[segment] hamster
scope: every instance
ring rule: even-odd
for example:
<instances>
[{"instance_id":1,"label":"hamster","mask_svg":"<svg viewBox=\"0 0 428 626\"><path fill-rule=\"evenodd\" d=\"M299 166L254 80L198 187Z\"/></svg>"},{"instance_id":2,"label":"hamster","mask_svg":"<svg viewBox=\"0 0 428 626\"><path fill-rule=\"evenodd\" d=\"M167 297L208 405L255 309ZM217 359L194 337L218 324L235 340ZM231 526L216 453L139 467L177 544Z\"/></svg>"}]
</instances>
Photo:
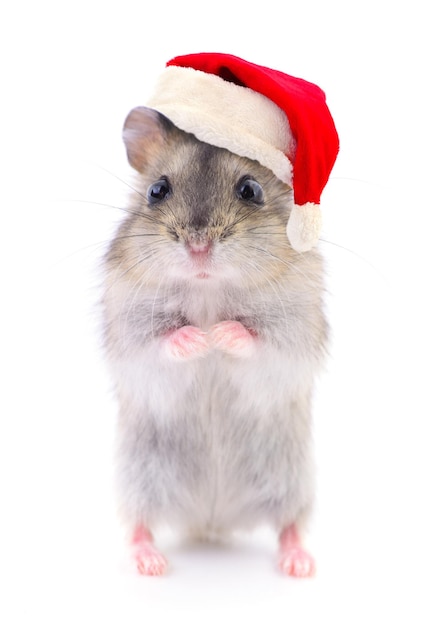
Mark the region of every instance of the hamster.
<instances>
[{"instance_id":1,"label":"hamster","mask_svg":"<svg viewBox=\"0 0 428 626\"><path fill-rule=\"evenodd\" d=\"M103 301L105 348L119 404L117 431L117 478L119 511L130 534L130 543L139 572L149 575L164 574L168 563L155 544L152 532L165 525L187 534L210 538L267 524L279 534L279 570L291 576L311 576L315 570L314 559L301 543L301 534L312 508L314 496L311 426L311 404L314 382L324 359L329 329L323 311L323 261L316 250L298 254L287 240L286 227L293 198L292 189L259 163L205 143L178 129L162 113L140 106L129 113L122 131L130 164L136 171L135 190L124 218L104 258L105 278Z\"/></svg>"}]
</instances>

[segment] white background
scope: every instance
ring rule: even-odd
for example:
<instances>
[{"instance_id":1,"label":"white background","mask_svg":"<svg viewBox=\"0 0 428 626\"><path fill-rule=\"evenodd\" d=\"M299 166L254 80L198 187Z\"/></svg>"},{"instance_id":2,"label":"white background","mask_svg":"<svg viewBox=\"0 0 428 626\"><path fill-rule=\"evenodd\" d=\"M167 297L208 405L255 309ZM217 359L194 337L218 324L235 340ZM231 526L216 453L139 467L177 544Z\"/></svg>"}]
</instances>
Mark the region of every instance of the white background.
<instances>
[{"instance_id":1,"label":"white background","mask_svg":"<svg viewBox=\"0 0 428 626\"><path fill-rule=\"evenodd\" d=\"M1 220L0 252L1 292L0 543L0 621L5 624L195 624L242 624L261 620L267 624L427 624L427 353L427 120L426 19L422 2L311 0L288 2L131 2L40 2L7 3L0 16L1 74L0 80ZM175 55L203 51L225 51L315 82L325 90L341 139L341 153L322 199L324 226L322 249L328 263L328 310L333 331L330 361L318 389L314 415L318 471L318 503L309 541L319 565L315 580L299 581L284 579L275 570L276 538L264 531L222 547L186 546L173 537L158 537L173 566L165 579L139 578L127 555L112 496L112 443L116 408L100 353L97 322L98 260L121 212L111 207L123 205L129 171L121 141L121 126L129 109L144 102L166 61Z\"/></svg>"}]
</instances>

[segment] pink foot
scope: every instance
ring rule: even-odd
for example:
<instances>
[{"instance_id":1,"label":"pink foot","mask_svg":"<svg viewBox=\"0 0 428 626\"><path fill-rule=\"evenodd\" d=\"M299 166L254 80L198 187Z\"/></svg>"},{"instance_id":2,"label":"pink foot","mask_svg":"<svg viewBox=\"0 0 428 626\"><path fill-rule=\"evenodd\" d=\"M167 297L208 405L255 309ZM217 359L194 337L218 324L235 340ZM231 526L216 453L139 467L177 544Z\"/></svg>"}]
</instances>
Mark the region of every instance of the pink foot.
<instances>
[{"instance_id":1,"label":"pink foot","mask_svg":"<svg viewBox=\"0 0 428 626\"><path fill-rule=\"evenodd\" d=\"M209 349L207 334L197 327L189 326L185 326L174 331L167 335L165 345L168 355L174 359L179 360L188 360L198 358L206 355Z\"/></svg>"},{"instance_id":2,"label":"pink foot","mask_svg":"<svg viewBox=\"0 0 428 626\"><path fill-rule=\"evenodd\" d=\"M143 575L154 576L159 576L165 574L167 567L167 562L165 558L162 554L160 554L154 546L141 546L134 554L135 559L139 573Z\"/></svg>"},{"instance_id":3,"label":"pink foot","mask_svg":"<svg viewBox=\"0 0 428 626\"><path fill-rule=\"evenodd\" d=\"M165 574L167 567L167 561L163 555L154 547L151 533L142 527L135 532L133 542L133 552L139 574L153 576L159 576Z\"/></svg>"},{"instance_id":4,"label":"pink foot","mask_svg":"<svg viewBox=\"0 0 428 626\"><path fill-rule=\"evenodd\" d=\"M254 337L239 321L223 321L213 326L210 330L209 336L212 344L214 347L236 357L246 357L252 354L254 347Z\"/></svg>"},{"instance_id":5,"label":"pink foot","mask_svg":"<svg viewBox=\"0 0 428 626\"><path fill-rule=\"evenodd\" d=\"M282 572L288 575L296 577L312 577L315 573L315 562L313 558L300 544L300 539L294 524L281 533L280 538L279 567Z\"/></svg>"}]
</instances>

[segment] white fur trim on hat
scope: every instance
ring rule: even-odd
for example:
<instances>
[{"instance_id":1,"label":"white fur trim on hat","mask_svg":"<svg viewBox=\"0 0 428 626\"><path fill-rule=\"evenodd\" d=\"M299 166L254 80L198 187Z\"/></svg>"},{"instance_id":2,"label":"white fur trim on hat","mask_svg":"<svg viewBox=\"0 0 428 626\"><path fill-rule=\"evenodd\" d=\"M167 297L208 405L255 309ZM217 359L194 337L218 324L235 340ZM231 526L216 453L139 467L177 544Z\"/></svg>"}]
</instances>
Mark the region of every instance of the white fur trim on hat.
<instances>
[{"instance_id":1,"label":"white fur trim on hat","mask_svg":"<svg viewBox=\"0 0 428 626\"><path fill-rule=\"evenodd\" d=\"M158 111L167 117L180 129L193 134L200 140L215 146L227 149L235 154L256 160L269 169L281 180L292 187L292 164L287 155L294 158L295 142L286 115L277 105L265 96L248 88L234 84L215 75L185 67L168 66L160 77L154 93L146 105Z\"/></svg>"},{"instance_id":2,"label":"white fur trim on hat","mask_svg":"<svg viewBox=\"0 0 428 626\"><path fill-rule=\"evenodd\" d=\"M315 246L319 238L322 224L321 212L319 204L307 203L302 206L294 205L291 212L287 225L287 235L292 246L297 252L304 252L309 250Z\"/></svg>"}]
</instances>

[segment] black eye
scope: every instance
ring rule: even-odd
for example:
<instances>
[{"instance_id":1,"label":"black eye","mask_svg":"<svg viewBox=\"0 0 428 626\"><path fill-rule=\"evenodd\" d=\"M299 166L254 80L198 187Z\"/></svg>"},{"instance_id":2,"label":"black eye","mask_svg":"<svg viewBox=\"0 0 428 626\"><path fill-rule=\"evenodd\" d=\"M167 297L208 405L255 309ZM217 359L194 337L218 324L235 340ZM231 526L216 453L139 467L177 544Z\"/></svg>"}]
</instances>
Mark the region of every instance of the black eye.
<instances>
[{"instance_id":1,"label":"black eye","mask_svg":"<svg viewBox=\"0 0 428 626\"><path fill-rule=\"evenodd\" d=\"M155 204L165 199L169 196L171 192L171 188L169 183L167 179L162 178L158 181L152 184L149 188L147 193L147 197L149 204Z\"/></svg>"},{"instance_id":2,"label":"black eye","mask_svg":"<svg viewBox=\"0 0 428 626\"><path fill-rule=\"evenodd\" d=\"M236 191L238 198L247 202L251 202L257 204L262 204L264 199L262 186L254 179L247 177L242 178L237 185Z\"/></svg>"}]
</instances>

